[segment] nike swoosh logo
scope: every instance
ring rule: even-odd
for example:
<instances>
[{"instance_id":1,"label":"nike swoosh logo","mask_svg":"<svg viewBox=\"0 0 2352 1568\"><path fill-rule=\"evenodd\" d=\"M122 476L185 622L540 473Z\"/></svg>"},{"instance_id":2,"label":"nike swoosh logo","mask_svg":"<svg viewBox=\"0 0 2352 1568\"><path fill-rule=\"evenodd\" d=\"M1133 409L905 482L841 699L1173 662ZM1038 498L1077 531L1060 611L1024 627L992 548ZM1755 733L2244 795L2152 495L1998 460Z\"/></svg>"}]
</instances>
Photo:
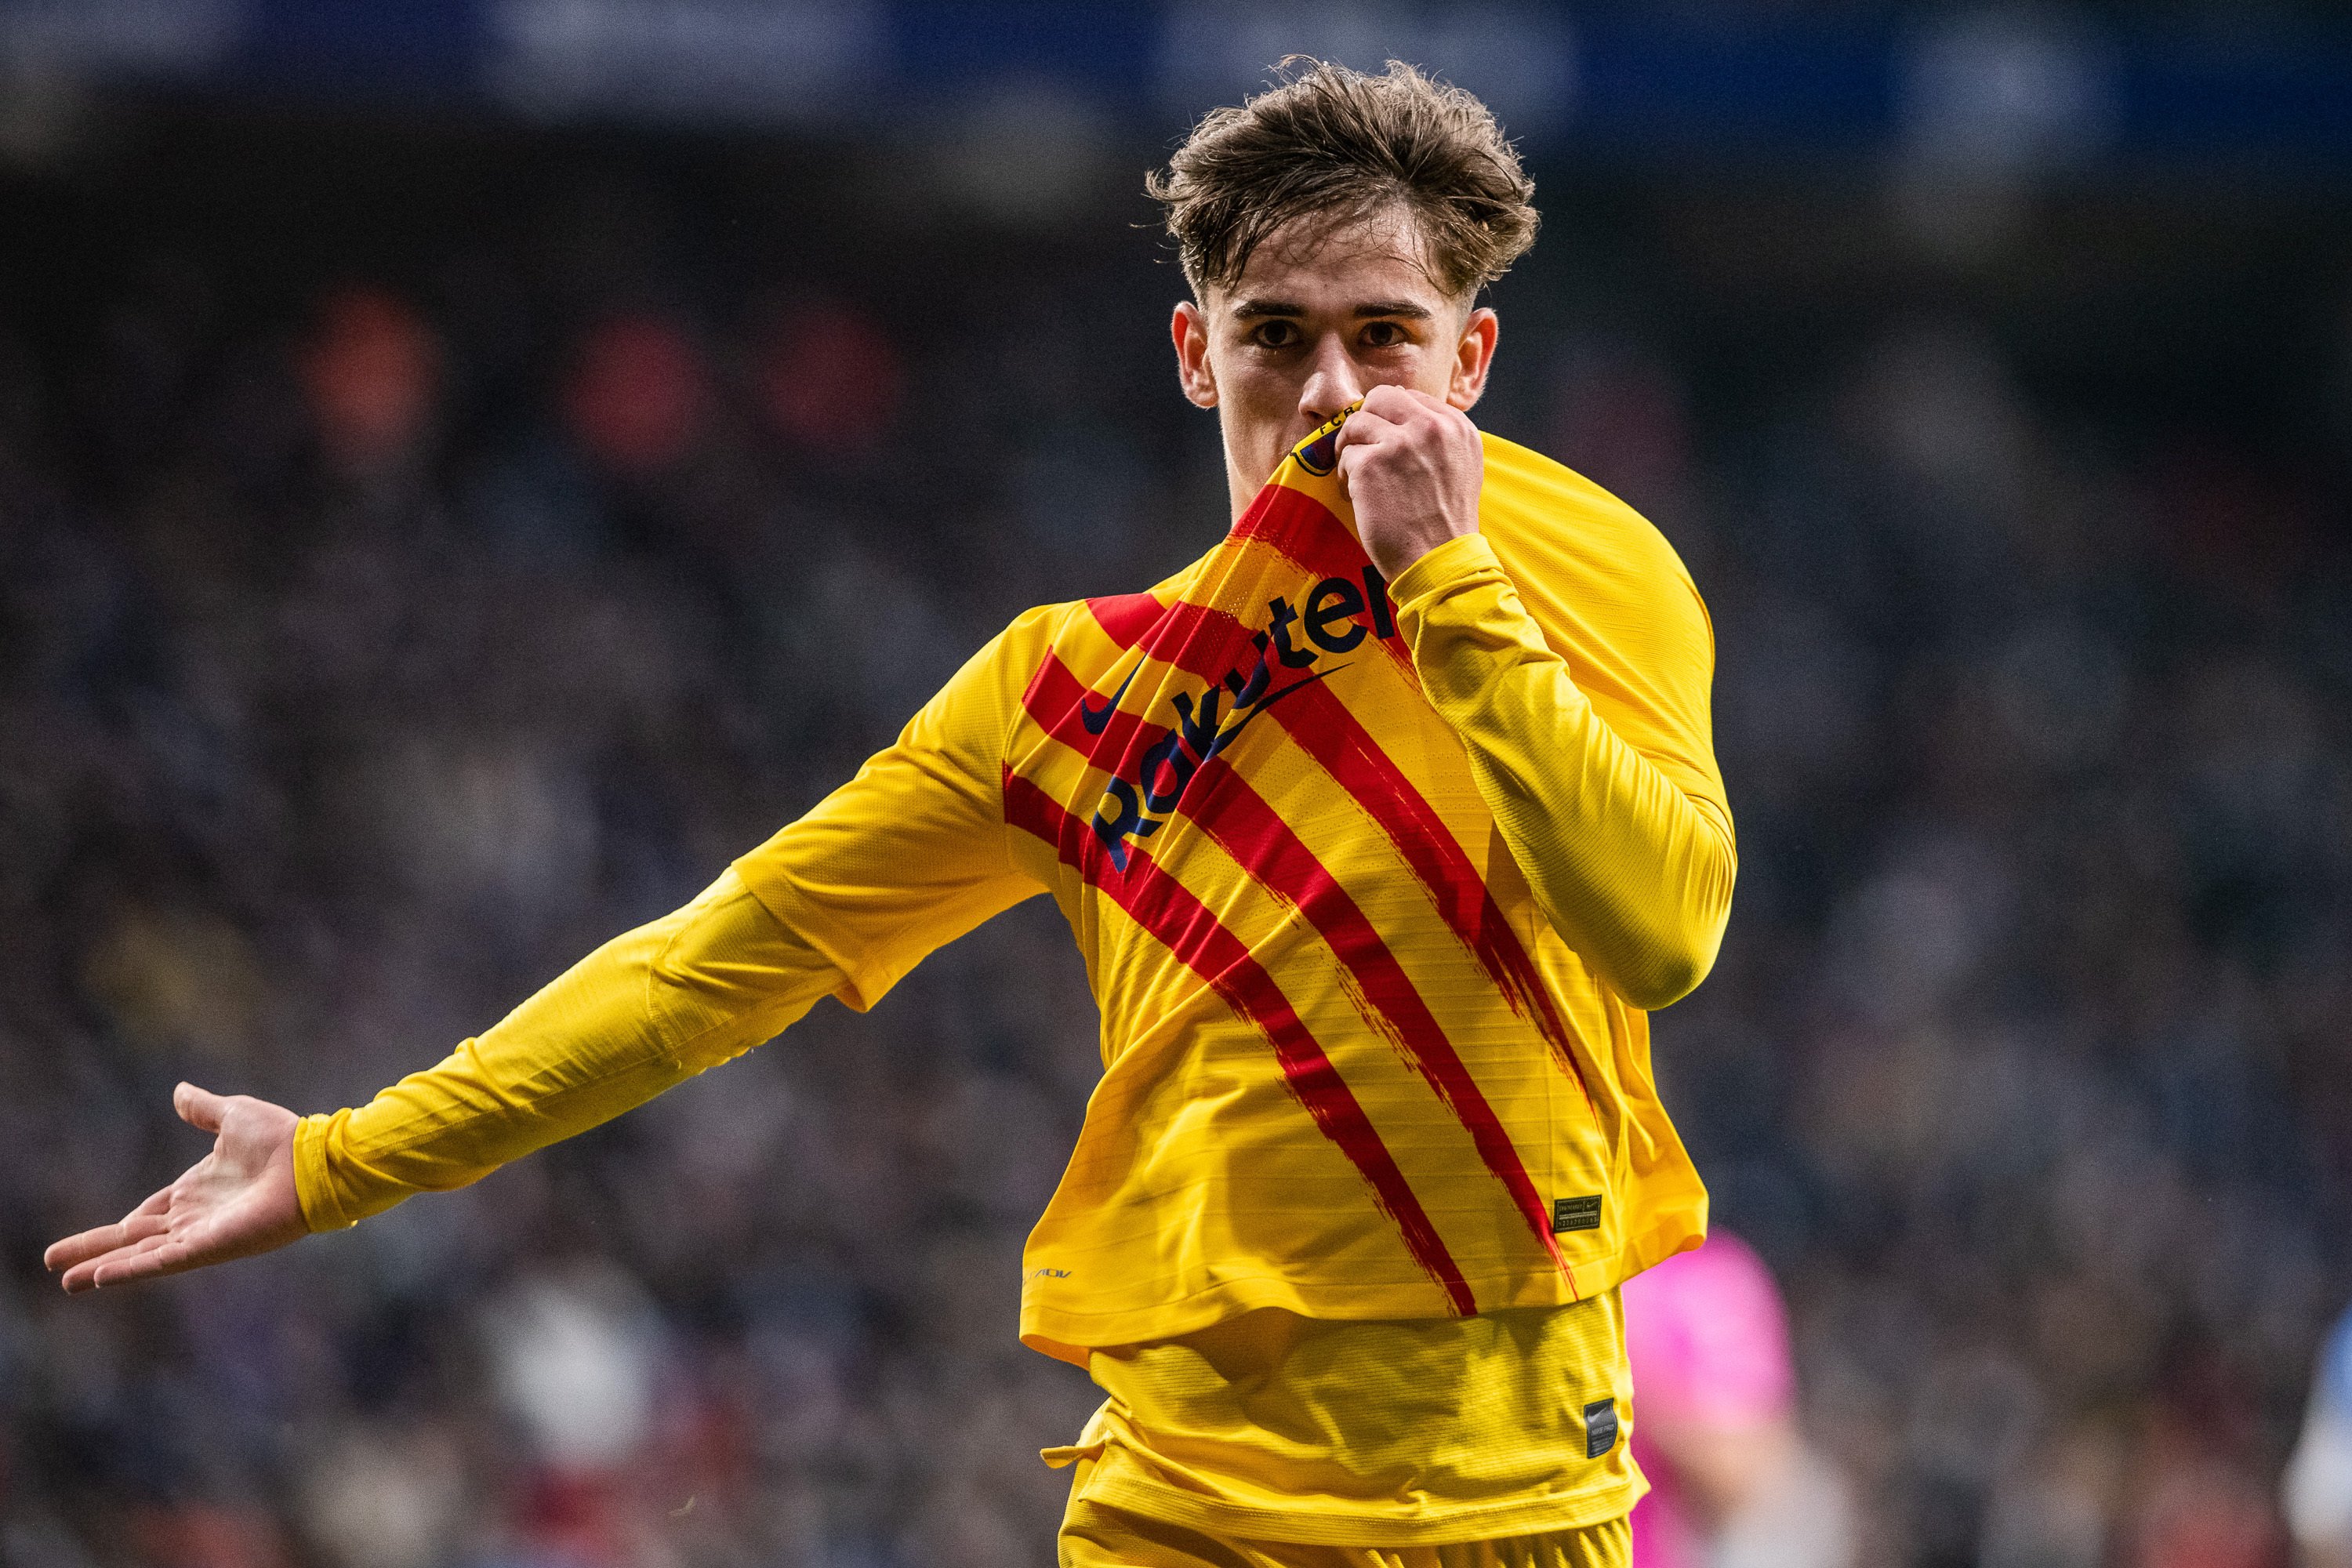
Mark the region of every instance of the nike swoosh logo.
<instances>
[{"instance_id":1,"label":"nike swoosh logo","mask_svg":"<svg viewBox=\"0 0 2352 1568\"><path fill-rule=\"evenodd\" d=\"M1222 731L1212 743L1213 750L1220 752L1251 722L1278 700L1321 680L1347 667L1343 664L1319 670L1270 694L1229 729Z\"/></svg>"},{"instance_id":2,"label":"nike swoosh logo","mask_svg":"<svg viewBox=\"0 0 2352 1568\"><path fill-rule=\"evenodd\" d=\"M1118 689L1099 709L1083 698L1079 705L1081 723L1090 735L1099 735L1104 732L1126 691L1141 668L1139 663Z\"/></svg>"}]
</instances>

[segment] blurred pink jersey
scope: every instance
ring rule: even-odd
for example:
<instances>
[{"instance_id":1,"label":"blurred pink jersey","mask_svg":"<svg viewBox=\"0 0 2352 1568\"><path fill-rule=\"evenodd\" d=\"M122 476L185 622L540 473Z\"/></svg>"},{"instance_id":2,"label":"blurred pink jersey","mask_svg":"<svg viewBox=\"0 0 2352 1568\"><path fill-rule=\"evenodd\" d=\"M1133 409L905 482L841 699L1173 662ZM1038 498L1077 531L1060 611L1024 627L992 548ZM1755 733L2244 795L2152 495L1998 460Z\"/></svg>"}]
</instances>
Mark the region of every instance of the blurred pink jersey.
<instances>
[{"instance_id":1,"label":"blurred pink jersey","mask_svg":"<svg viewBox=\"0 0 2352 1568\"><path fill-rule=\"evenodd\" d=\"M1633 1452L1654 1489L1633 1512L1633 1560L1642 1568L1701 1568L1700 1537L1680 1493L1673 1468L1650 1438L1654 1424L1751 1426L1785 1416L1792 1407L1793 1379L1785 1310L1776 1285L1762 1260L1738 1237L1717 1228L1698 1250L1680 1254L1626 1281L1622 1288L1633 1392Z\"/></svg>"}]
</instances>

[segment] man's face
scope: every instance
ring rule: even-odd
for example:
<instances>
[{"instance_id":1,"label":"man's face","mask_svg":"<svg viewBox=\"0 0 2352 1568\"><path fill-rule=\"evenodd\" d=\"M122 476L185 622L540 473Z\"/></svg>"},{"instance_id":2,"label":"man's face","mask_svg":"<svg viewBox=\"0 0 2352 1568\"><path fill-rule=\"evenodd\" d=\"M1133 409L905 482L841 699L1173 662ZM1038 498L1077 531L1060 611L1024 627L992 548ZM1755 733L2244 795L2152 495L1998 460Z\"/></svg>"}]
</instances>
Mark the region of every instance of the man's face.
<instances>
[{"instance_id":1,"label":"man's face","mask_svg":"<svg viewBox=\"0 0 2352 1568\"><path fill-rule=\"evenodd\" d=\"M1204 300L1176 305L1171 326L1183 390L1191 402L1219 411L1234 511L1238 517L1291 447L1376 384L1399 384L1468 410L1482 394L1496 340L1496 313L1444 294L1423 268L1418 234L1407 217L1391 214L1330 227L1305 219L1279 230L1254 251L1235 286L1210 289Z\"/></svg>"}]
</instances>

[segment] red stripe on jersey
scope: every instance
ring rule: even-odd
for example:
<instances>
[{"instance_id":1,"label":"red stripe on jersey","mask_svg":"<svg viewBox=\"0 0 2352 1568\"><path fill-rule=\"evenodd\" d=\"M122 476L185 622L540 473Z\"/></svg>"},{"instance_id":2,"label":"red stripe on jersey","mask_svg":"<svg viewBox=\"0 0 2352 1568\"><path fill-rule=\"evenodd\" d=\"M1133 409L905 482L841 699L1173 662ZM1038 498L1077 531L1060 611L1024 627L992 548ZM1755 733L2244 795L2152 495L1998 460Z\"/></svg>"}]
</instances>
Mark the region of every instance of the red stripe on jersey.
<instances>
[{"instance_id":1,"label":"red stripe on jersey","mask_svg":"<svg viewBox=\"0 0 2352 1568\"><path fill-rule=\"evenodd\" d=\"M1337 515L1310 495L1284 486L1268 484L1231 530L1232 538L1255 541L1270 547L1318 579L1339 577L1370 593L1383 579L1365 576L1371 563L1360 543ZM1409 650L1400 634L1376 638L1418 685ZM1379 625L1394 626L1393 608L1382 617L1365 616L1366 628L1376 631Z\"/></svg>"},{"instance_id":2,"label":"red stripe on jersey","mask_svg":"<svg viewBox=\"0 0 2352 1568\"><path fill-rule=\"evenodd\" d=\"M1164 614L1164 607L1148 593L1098 597L1087 601L1087 607L1107 634L1123 647L1132 647Z\"/></svg>"},{"instance_id":3,"label":"red stripe on jersey","mask_svg":"<svg viewBox=\"0 0 2352 1568\"><path fill-rule=\"evenodd\" d=\"M1476 1300L1424 1210L1355 1097L1269 973L1251 955L1246 946L1180 882L1157 866L1139 846L1129 847L1126 869L1117 868L1087 824L1064 808L1036 784L1007 769L1003 773L1006 821L1055 847L1061 860L1102 891L1196 973L1233 1009L1257 1027L1273 1047L1286 1084L1325 1136L1338 1146L1371 1187L1376 1203L1398 1228L1414 1260L1444 1289L1456 1314L1475 1315Z\"/></svg>"},{"instance_id":4,"label":"red stripe on jersey","mask_svg":"<svg viewBox=\"0 0 2352 1568\"><path fill-rule=\"evenodd\" d=\"M1318 691L1276 717L1297 742L1380 823L1438 903L1446 921L1469 944L1516 1012L1530 1014L1559 1061L1580 1086L1591 1108L1591 1096L1568 1032L1530 955L1510 927L1492 892L1436 812L1335 694Z\"/></svg>"},{"instance_id":5,"label":"red stripe on jersey","mask_svg":"<svg viewBox=\"0 0 2352 1568\"><path fill-rule=\"evenodd\" d=\"M1352 975L1366 1000L1385 1018L1408 1059L1468 1131L1480 1156L1564 1276L1568 1270L1552 1231L1552 1219L1504 1127L1434 1016L1360 907L1267 801L1222 757L1212 757L1184 788L1175 810L1204 829L1252 879L1303 912ZM1079 715L1091 692L1057 656L1048 654L1024 697L1024 706L1046 734L1099 766L1125 768L1124 759L1165 739L1168 729L1117 713L1099 735L1091 733Z\"/></svg>"},{"instance_id":6,"label":"red stripe on jersey","mask_svg":"<svg viewBox=\"0 0 2352 1568\"><path fill-rule=\"evenodd\" d=\"M1535 1237L1565 1276L1568 1268L1553 1234L1552 1218L1500 1121L1426 1004L1360 908L1258 793L1220 757L1213 765L1218 774L1195 781L1203 803L1193 817L1258 881L1304 912L1361 987L1367 1000L1392 1023L1410 1059L1469 1133L1483 1163L1504 1187Z\"/></svg>"},{"instance_id":7,"label":"red stripe on jersey","mask_svg":"<svg viewBox=\"0 0 2352 1568\"><path fill-rule=\"evenodd\" d=\"M1159 739L1160 733L1145 734L1151 727L1134 715L1112 706L1107 712L1098 704L1108 700L1082 682L1057 655L1048 654L1022 696L1023 707L1048 735L1085 755L1091 765L1123 774L1125 759L1136 750ZM1089 709L1097 715L1099 732L1092 732L1084 715Z\"/></svg>"},{"instance_id":8,"label":"red stripe on jersey","mask_svg":"<svg viewBox=\"0 0 2352 1568\"><path fill-rule=\"evenodd\" d=\"M1563 1069L1578 1083L1590 1109L1598 1113L1570 1037L1528 951L1508 925L1494 896L1443 820L1338 696L1318 681L1281 705L1276 720L1379 825L1430 894L1443 919L1476 958L1516 1013L1531 1018ZM1140 627L1131 646L1203 679L1222 679L1228 670L1246 670L1264 656L1247 627L1226 612L1181 601ZM1138 618L1128 616L1119 624L1134 628Z\"/></svg>"}]
</instances>

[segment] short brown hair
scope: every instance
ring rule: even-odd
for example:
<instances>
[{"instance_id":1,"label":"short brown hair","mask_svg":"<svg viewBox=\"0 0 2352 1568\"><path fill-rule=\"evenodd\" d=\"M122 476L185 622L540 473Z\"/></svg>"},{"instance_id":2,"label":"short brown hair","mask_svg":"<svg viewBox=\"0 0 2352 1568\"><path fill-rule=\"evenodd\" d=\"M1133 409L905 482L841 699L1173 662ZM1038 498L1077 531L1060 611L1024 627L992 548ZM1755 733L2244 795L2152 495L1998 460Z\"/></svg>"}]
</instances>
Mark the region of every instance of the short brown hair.
<instances>
[{"instance_id":1,"label":"short brown hair","mask_svg":"<svg viewBox=\"0 0 2352 1568\"><path fill-rule=\"evenodd\" d=\"M1275 86L1241 104L1208 113L1173 154L1166 170L1148 176L1145 190L1161 205L1184 271L1196 293L1237 282L1252 253L1284 225L1307 216L1345 223L1401 206L1416 221L1433 281L1458 298L1498 279L1532 245L1539 217L1531 204L1533 186L1491 111L1472 94L1394 60L1377 77L1324 61L1292 56Z\"/></svg>"}]
</instances>

